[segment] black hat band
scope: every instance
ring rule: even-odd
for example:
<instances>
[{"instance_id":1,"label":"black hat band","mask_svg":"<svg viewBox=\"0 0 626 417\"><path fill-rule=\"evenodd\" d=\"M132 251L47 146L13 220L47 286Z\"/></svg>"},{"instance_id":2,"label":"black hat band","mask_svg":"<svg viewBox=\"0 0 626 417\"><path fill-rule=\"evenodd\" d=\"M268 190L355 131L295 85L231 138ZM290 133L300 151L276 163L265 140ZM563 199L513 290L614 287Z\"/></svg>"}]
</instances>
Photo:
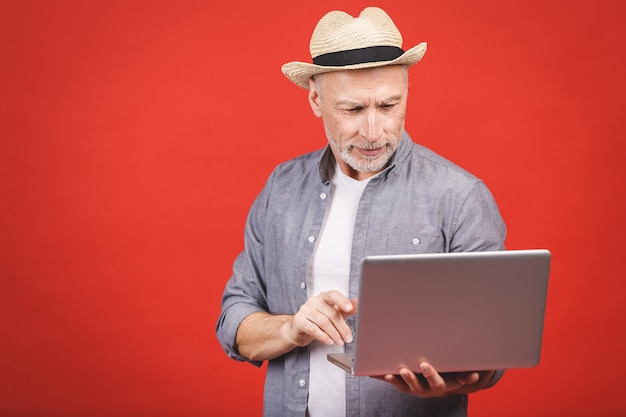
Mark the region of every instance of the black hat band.
<instances>
[{"instance_id":1,"label":"black hat band","mask_svg":"<svg viewBox=\"0 0 626 417\"><path fill-rule=\"evenodd\" d=\"M313 63L317 65L335 67L359 64L363 63L387 61L391 61L401 56L405 52L402 48L391 46L376 46L323 54L313 58Z\"/></svg>"}]
</instances>

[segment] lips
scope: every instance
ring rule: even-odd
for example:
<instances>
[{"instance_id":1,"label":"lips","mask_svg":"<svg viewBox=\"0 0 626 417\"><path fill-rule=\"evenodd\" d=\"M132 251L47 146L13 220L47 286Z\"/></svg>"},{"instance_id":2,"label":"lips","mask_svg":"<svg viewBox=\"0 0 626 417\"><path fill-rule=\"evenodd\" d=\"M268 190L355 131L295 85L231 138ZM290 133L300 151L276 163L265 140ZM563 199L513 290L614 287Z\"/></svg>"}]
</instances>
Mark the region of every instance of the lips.
<instances>
[{"instance_id":1,"label":"lips","mask_svg":"<svg viewBox=\"0 0 626 417\"><path fill-rule=\"evenodd\" d=\"M382 147L371 149L355 148L360 154L366 157L375 157L377 156L384 151L384 146Z\"/></svg>"}]
</instances>

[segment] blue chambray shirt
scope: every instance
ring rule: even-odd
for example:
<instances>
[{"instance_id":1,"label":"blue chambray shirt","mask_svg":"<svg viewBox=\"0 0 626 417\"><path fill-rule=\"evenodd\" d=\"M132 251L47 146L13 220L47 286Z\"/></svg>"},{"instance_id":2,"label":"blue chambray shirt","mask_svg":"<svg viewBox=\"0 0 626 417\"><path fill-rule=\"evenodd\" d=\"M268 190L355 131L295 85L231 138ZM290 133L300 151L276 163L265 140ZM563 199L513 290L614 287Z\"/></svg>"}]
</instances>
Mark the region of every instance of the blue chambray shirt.
<instances>
[{"instance_id":1,"label":"blue chambray shirt","mask_svg":"<svg viewBox=\"0 0 626 417\"><path fill-rule=\"evenodd\" d=\"M416 143L404 132L398 149L387 168L369 182L362 195L356 218L352 247L348 298L357 298L360 261L366 255L503 250L506 229L494 199L484 183L466 171L428 149ZM233 273L226 285L222 300L222 311L217 324L217 336L226 353L233 359L247 360L238 353L235 339L239 324L250 313L261 311L277 314L295 314L307 298L306 269L321 229L331 190L330 180L336 161L327 147L283 163L276 167L250 210L245 229L245 247L234 262ZM456 395L440 398L423 399L399 392L390 384L367 377L358 377L346 374L346 416L355 416L467 416L467 395ZM308 396L309 361L308 347L302 347L269 361L264 390L264 417L305 416ZM356 316L349 316L348 323L354 332ZM491 383L497 382L504 372L499 370ZM352 350L352 344L347 344L346 351Z\"/></svg>"}]
</instances>

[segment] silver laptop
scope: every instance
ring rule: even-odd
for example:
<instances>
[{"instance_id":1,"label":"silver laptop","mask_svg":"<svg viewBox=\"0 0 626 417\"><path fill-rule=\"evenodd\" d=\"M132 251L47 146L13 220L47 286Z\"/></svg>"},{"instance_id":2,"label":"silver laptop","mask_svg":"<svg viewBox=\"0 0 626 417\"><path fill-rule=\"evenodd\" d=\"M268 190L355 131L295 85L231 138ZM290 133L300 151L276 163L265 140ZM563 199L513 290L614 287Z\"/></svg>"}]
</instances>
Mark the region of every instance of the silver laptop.
<instances>
[{"instance_id":1,"label":"silver laptop","mask_svg":"<svg viewBox=\"0 0 626 417\"><path fill-rule=\"evenodd\" d=\"M427 361L440 372L473 371L495 369L533 367L539 364L551 253L544 249L482 252L376 256L365 257L362 262L357 322L353 346L347 345L348 353L328 354L328 360L356 375L372 375L395 374L404 366L419 373L418 362Z\"/></svg>"}]
</instances>

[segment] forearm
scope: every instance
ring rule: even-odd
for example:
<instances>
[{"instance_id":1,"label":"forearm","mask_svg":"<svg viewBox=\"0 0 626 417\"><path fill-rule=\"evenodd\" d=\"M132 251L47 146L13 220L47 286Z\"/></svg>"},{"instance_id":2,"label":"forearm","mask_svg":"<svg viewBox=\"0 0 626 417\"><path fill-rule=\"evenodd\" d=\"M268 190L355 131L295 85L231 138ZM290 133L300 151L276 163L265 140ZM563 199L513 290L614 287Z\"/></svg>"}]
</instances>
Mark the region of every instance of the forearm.
<instances>
[{"instance_id":1,"label":"forearm","mask_svg":"<svg viewBox=\"0 0 626 417\"><path fill-rule=\"evenodd\" d=\"M252 361L259 361L270 360L290 351L297 347L290 336L290 327L293 316L287 315L274 315L267 313L257 312L249 315L241 322L237 331L236 342L239 353L246 358Z\"/></svg>"}]
</instances>

